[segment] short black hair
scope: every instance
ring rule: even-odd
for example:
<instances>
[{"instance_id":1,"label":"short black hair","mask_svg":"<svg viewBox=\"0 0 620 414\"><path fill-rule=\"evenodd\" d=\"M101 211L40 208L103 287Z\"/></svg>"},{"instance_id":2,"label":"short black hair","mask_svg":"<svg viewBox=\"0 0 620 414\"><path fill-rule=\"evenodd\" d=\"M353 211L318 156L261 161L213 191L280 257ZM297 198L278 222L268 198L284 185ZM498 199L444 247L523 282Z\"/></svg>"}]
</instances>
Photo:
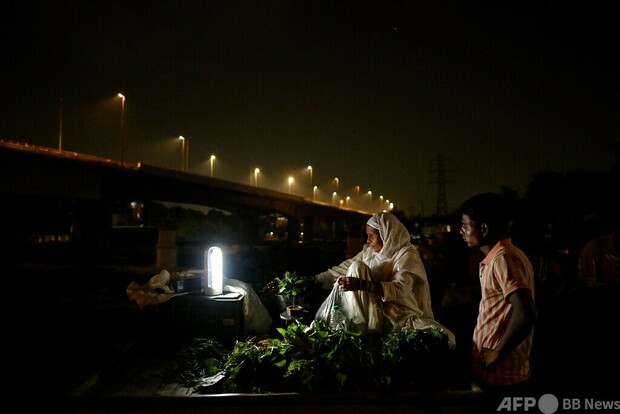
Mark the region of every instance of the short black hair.
<instances>
[{"instance_id":1,"label":"short black hair","mask_svg":"<svg viewBox=\"0 0 620 414\"><path fill-rule=\"evenodd\" d=\"M489 192L476 195L464 201L460 208L460 212L468 217L479 225L483 223L488 225L492 233L500 237L508 236L510 228L511 218L511 212L509 204L503 195Z\"/></svg>"}]
</instances>

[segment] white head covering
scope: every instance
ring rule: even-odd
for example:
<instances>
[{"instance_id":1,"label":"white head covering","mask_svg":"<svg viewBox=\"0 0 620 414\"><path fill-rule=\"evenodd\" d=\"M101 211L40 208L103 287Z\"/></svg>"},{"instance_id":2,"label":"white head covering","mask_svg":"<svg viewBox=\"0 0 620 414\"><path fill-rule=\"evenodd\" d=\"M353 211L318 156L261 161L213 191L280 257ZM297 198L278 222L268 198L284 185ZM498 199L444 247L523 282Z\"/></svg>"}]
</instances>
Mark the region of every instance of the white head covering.
<instances>
[{"instance_id":1,"label":"white head covering","mask_svg":"<svg viewBox=\"0 0 620 414\"><path fill-rule=\"evenodd\" d=\"M379 219L379 215L378 214L374 214L374 215L370 217L366 224L367 224L375 229L380 230L381 226Z\"/></svg>"},{"instance_id":2,"label":"white head covering","mask_svg":"<svg viewBox=\"0 0 620 414\"><path fill-rule=\"evenodd\" d=\"M406 228L392 213L383 212L371 216L367 222L368 225L378 230L383 243L383 248L378 254L378 258L382 260L390 259L404 247L411 244L410 234Z\"/></svg>"}]
</instances>

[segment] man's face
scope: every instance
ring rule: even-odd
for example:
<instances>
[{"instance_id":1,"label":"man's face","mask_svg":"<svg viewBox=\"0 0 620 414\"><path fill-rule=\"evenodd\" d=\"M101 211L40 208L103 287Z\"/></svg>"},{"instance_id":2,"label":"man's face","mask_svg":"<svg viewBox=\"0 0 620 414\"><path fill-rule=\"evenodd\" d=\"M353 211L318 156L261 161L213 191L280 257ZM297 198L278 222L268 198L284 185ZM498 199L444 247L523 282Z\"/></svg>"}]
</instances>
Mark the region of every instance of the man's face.
<instances>
[{"instance_id":1,"label":"man's face","mask_svg":"<svg viewBox=\"0 0 620 414\"><path fill-rule=\"evenodd\" d=\"M461 227L459 232L468 247L476 247L480 246L481 239L481 235L478 227L475 221L471 220L467 214L462 214Z\"/></svg>"},{"instance_id":2,"label":"man's face","mask_svg":"<svg viewBox=\"0 0 620 414\"><path fill-rule=\"evenodd\" d=\"M367 243L375 252L379 252L383 246L383 242L380 236L379 230L374 228L369 225L366 225Z\"/></svg>"}]
</instances>

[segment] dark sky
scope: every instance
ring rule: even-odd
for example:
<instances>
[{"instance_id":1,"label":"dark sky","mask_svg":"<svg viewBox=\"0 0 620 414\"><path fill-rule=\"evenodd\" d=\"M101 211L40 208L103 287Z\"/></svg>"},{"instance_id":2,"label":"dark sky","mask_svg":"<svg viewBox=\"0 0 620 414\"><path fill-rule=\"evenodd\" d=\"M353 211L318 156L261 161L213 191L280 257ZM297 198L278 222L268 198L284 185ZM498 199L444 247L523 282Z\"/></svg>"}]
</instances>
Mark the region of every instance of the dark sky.
<instances>
[{"instance_id":1,"label":"dark sky","mask_svg":"<svg viewBox=\"0 0 620 414\"><path fill-rule=\"evenodd\" d=\"M498 191L503 184L523 193L533 173L540 171L609 170L613 159L608 145L618 141L618 25L610 2L516 1L475 2L469 1L183 1L153 1L3 2L0 15L2 54L0 116L0 138L58 148L60 124L62 118L62 149L121 159L121 104L117 92L125 94L125 160L179 169L181 147L178 135L187 136L191 172L209 175L209 155L215 154L214 176L249 184L253 168L260 168L259 185L287 192L289 175L296 177L291 192L310 195L308 164L321 194L332 194L337 176L340 196L355 196L353 189L358 184L363 195L370 189L375 200L381 195L408 213L434 213L440 155L444 160L447 200L450 211L475 192Z\"/></svg>"}]
</instances>

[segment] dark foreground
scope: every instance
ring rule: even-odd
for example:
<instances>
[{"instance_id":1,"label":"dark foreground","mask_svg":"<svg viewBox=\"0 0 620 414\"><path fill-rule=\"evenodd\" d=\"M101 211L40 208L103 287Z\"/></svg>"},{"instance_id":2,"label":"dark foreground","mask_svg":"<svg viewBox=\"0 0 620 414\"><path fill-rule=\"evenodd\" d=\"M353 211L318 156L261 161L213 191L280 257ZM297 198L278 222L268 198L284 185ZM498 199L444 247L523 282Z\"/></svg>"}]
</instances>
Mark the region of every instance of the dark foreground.
<instances>
[{"instance_id":1,"label":"dark foreground","mask_svg":"<svg viewBox=\"0 0 620 414\"><path fill-rule=\"evenodd\" d=\"M43 405L55 411L79 413L204 412L279 412L293 408L297 412L347 412L364 413L389 411L415 413L480 412L482 394L474 382L455 389L384 393L379 392L344 394L254 394L198 395L177 384L165 384L160 374L172 354L168 346L177 342L169 325L159 324L155 309L140 309L127 299L126 289L131 280L143 283L157 271L150 268L104 268L30 266L13 268L8 278L21 293L10 295L4 303L9 305L5 313L6 346L7 375L14 387L10 392L21 411ZM545 394L553 394L559 399L579 399L617 400L620 369L618 348L614 339L619 312L617 292L607 289L594 292L575 292L562 297L563 302L541 312L533 357L532 397L538 398ZM466 345L475 309L467 306L444 309L436 318L454 331L462 347L458 350L466 366ZM274 317L274 324L284 323Z\"/></svg>"}]
</instances>

